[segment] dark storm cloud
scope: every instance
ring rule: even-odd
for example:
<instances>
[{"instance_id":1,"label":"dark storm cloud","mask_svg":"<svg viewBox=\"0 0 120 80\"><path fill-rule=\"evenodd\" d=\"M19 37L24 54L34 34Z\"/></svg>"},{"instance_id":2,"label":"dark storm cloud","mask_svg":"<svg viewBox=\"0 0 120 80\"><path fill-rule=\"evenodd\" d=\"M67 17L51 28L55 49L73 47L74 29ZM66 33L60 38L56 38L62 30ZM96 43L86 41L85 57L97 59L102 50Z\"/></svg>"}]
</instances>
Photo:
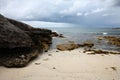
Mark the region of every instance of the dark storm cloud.
<instances>
[{"instance_id":1,"label":"dark storm cloud","mask_svg":"<svg viewBox=\"0 0 120 80\"><path fill-rule=\"evenodd\" d=\"M120 0L113 0L113 6L120 7Z\"/></svg>"},{"instance_id":2,"label":"dark storm cloud","mask_svg":"<svg viewBox=\"0 0 120 80\"><path fill-rule=\"evenodd\" d=\"M120 6L120 0L11 0L0 0L0 13L1 13L5 16L11 18L19 20L32 20L30 21L36 20L40 21L55 22L72 23L77 24L81 24L87 26L91 26L102 25L100 26L109 25L120 25L120 15L119 17L120 12L120 8L119 7L115 8L117 7L115 6ZM112 4L112 9L111 7Z\"/></svg>"}]
</instances>

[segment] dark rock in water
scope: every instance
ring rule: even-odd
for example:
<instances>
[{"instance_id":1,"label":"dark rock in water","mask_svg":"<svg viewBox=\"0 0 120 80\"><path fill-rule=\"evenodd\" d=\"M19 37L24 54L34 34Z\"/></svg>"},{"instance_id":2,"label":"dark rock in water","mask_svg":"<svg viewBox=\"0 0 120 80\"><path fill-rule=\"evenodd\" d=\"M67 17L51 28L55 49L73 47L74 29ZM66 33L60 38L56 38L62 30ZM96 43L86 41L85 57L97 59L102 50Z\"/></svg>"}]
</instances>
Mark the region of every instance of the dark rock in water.
<instances>
[{"instance_id":1,"label":"dark rock in water","mask_svg":"<svg viewBox=\"0 0 120 80\"><path fill-rule=\"evenodd\" d=\"M52 32L51 36L54 37L58 37L60 35L56 32Z\"/></svg>"},{"instance_id":2,"label":"dark rock in water","mask_svg":"<svg viewBox=\"0 0 120 80\"><path fill-rule=\"evenodd\" d=\"M108 42L108 44L117 45L115 46L120 46L120 37L112 36L99 36L98 39L100 38L102 40L107 40Z\"/></svg>"},{"instance_id":3,"label":"dark rock in water","mask_svg":"<svg viewBox=\"0 0 120 80\"><path fill-rule=\"evenodd\" d=\"M103 38L107 40L109 44L116 45L116 46L120 46L120 37L110 36L104 36Z\"/></svg>"},{"instance_id":4,"label":"dark rock in water","mask_svg":"<svg viewBox=\"0 0 120 80\"><path fill-rule=\"evenodd\" d=\"M83 45L88 47L91 48L94 46L94 43L90 42L84 42Z\"/></svg>"},{"instance_id":5,"label":"dark rock in water","mask_svg":"<svg viewBox=\"0 0 120 80\"><path fill-rule=\"evenodd\" d=\"M62 35L64 34L59 34L56 32L52 32L51 35L51 37L55 37L62 38L66 38Z\"/></svg>"},{"instance_id":6,"label":"dark rock in water","mask_svg":"<svg viewBox=\"0 0 120 80\"><path fill-rule=\"evenodd\" d=\"M7 18L1 15L0 16L0 65L6 66L9 67L21 67L26 66L31 59L37 56L40 52L44 51L45 50L43 49L48 50L51 43L52 43L52 39L51 35L52 31L47 29L34 28L29 25L25 24L21 22L10 19Z\"/></svg>"},{"instance_id":7,"label":"dark rock in water","mask_svg":"<svg viewBox=\"0 0 120 80\"><path fill-rule=\"evenodd\" d=\"M103 40L103 38L104 37L100 36L96 39L101 40Z\"/></svg>"},{"instance_id":8,"label":"dark rock in water","mask_svg":"<svg viewBox=\"0 0 120 80\"><path fill-rule=\"evenodd\" d=\"M66 38L62 35L64 34L59 34L60 39L61 38Z\"/></svg>"},{"instance_id":9,"label":"dark rock in water","mask_svg":"<svg viewBox=\"0 0 120 80\"><path fill-rule=\"evenodd\" d=\"M79 44L60 44L56 46L57 49L63 51L67 50L71 50L75 49L79 47Z\"/></svg>"},{"instance_id":10,"label":"dark rock in water","mask_svg":"<svg viewBox=\"0 0 120 80\"><path fill-rule=\"evenodd\" d=\"M84 42L83 45L85 48L85 50L91 50L91 49L94 45L94 43L90 42Z\"/></svg>"}]
</instances>

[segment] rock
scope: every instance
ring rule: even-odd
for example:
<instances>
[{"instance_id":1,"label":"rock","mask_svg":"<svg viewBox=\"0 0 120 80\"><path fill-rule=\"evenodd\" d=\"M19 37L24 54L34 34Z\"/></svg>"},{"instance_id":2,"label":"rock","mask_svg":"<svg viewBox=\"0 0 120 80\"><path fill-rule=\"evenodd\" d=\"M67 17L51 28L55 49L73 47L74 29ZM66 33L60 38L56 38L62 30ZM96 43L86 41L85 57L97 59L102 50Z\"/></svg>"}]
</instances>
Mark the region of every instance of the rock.
<instances>
[{"instance_id":1,"label":"rock","mask_svg":"<svg viewBox=\"0 0 120 80\"><path fill-rule=\"evenodd\" d=\"M60 35L56 32L52 32L51 35L51 37L58 37Z\"/></svg>"},{"instance_id":2,"label":"rock","mask_svg":"<svg viewBox=\"0 0 120 80\"><path fill-rule=\"evenodd\" d=\"M52 56L52 54L48 54L48 56Z\"/></svg>"},{"instance_id":3,"label":"rock","mask_svg":"<svg viewBox=\"0 0 120 80\"><path fill-rule=\"evenodd\" d=\"M104 37L100 36L96 39L101 40L103 40L103 38Z\"/></svg>"},{"instance_id":4,"label":"rock","mask_svg":"<svg viewBox=\"0 0 120 80\"><path fill-rule=\"evenodd\" d=\"M51 35L52 31L47 29L34 28L31 26L15 20L11 19L9 19L1 15L0 16L0 65L6 66L9 67L22 67L27 65L33 58L38 56L40 52L41 52L47 49L48 50L51 43L52 43L52 39Z\"/></svg>"},{"instance_id":5,"label":"rock","mask_svg":"<svg viewBox=\"0 0 120 80\"><path fill-rule=\"evenodd\" d=\"M51 37L55 37L62 38L66 38L62 35L64 34L59 34L56 32L52 32L51 35Z\"/></svg>"},{"instance_id":6,"label":"rock","mask_svg":"<svg viewBox=\"0 0 120 80\"><path fill-rule=\"evenodd\" d=\"M110 67L112 70L117 71L116 67Z\"/></svg>"},{"instance_id":7,"label":"rock","mask_svg":"<svg viewBox=\"0 0 120 80\"><path fill-rule=\"evenodd\" d=\"M79 47L79 44L60 44L56 46L57 49L63 51L67 50L71 50L75 49Z\"/></svg>"},{"instance_id":8,"label":"rock","mask_svg":"<svg viewBox=\"0 0 120 80\"><path fill-rule=\"evenodd\" d=\"M82 44L77 44L73 41L68 44L58 44L56 47L57 49L62 51L69 50L73 50L80 47L88 47L90 51L90 49L95 45L93 43L89 42L85 42Z\"/></svg>"},{"instance_id":9,"label":"rock","mask_svg":"<svg viewBox=\"0 0 120 80\"><path fill-rule=\"evenodd\" d=\"M120 52L113 52L101 50L85 50L84 53L89 52L88 54L104 54L108 55L109 54L120 55Z\"/></svg>"},{"instance_id":10,"label":"rock","mask_svg":"<svg viewBox=\"0 0 120 80\"><path fill-rule=\"evenodd\" d=\"M8 56L3 59L2 62L3 60L2 65L3 65L7 67L23 67L28 65L26 64L30 63L28 62L38 56L38 52L33 52L25 54L24 53L24 57L20 57L19 53L18 55L14 55L14 56L9 55L9 58Z\"/></svg>"},{"instance_id":11,"label":"rock","mask_svg":"<svg viewBox=\"0 0 120 80\"><path fill-rule=\"evenodd\" d=\"M1 15L0 16L0 49L5 48L14 48L25 47L29 48L27 47L32 47L34 44L31 38L25 33L23 32L25 31L23 31L9 22L6 18Z\"/></svg>"},{"instance_id":12,"label":"rock","mask_svg":"<svg viewBox=\"0 0 120 80\"><path fill-rule=\"evenodd\" d=\"M53 69L56 69L54 66Z\"/></svg>"},{"instance_id":13,"label":"rock","mask_svg":"<svg viewBox=\"0 0 120 80\"><path fill-rule=\"evenodd\" d=\"M40 65L42 63L35 63L36 65Z\"/></svg>"},{"instance_id":14,"label":"rock","mask_svg":"<svg viewBox=\"0 0 120 80\"><path fill-rule=\"evenodd\" d=\"M120 46L120 37L112 36L99 36L98 39L101 40L107 40L108 42L108 44L117 45L115 46Z\"/></svg>"},{"instance_id":15,"label":"rock","mask_svg":"<svg viewBox=\"0 0 120 80\"><path fill-rule=\"evenodd\" d=\"M60 39L61 38L66 38L62 35L64 34L59 34Z\"/></svg>"},{"instance_id":16,"label":"rock","mask_svg":"<svg viewBox=\"0 0 120 80\"><path fill-rule=\"evenodd\" d=\"M7 20L22 30L31 37L32 40L34 41L35 45L39 46L40 49L41 43L42 42L44 42L46 44L51 44L52 43L52 39L51 35L53 32L52 31L47 29L33 28L32 26L25 24L24 24L21 22L11 19L6 18L8 19ZM43 45L43 47L44 47L44 46Z\"/></svg>"},{"instance_id":17,"label":"rock","mask_svg":"<svg viewBox=\"0 0 120 80\"><path fill-rule=\"evenodd\" d=\"M103 36L104 39L108 41L108 43L113 45L120 46L120 37L110 36Z\"/></svg>"},{"instance_id":18,"label":"rock","mask_svg":"<svg viewBox=\"0 0 120 80\"><path fill-rule=\"evenodd\" d=\"M84 46L91 48L94 46L94 43L90 42L84 42L83 45Z\"/></svg>"},{"instance_id":19,"label":"rock","mask_svg":"<svg viewBox=\"0 0 120 80\"><path fill-rule=\"evenodd\" d=\"M58 52L60 51L55 51Z\"/></svg>"},{"instance_id":20,"label":"rock","mask_svg":"<svg viewBox=\"0 0 120 80\"><path fill-rule=\"evenodd\" d=\"M49 45L43 42L44 43L42 43L45 51L46 53L49 49Z\"/></svg>"}]
</instances>

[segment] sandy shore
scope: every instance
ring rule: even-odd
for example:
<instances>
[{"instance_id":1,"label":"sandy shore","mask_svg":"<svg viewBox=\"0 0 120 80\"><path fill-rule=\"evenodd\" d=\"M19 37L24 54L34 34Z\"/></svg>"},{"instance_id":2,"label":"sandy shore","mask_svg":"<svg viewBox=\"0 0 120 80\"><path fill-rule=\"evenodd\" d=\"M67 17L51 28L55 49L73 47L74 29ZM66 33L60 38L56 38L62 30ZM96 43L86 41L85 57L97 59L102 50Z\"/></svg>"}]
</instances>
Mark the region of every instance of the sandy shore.
<instances>
[{"instance_id":1,"label":"sandy shore","mask_svg":"<svg viewBox=\"0 0 120 80\"><path fill-rule=\"evenodd\" d=\"M41 55L35 60L30 63L27 67L21 68L10 68L0 67L0 80L120 80L120 55L111 55L113 54L107 55L103 55L99 54L93 55L89 55L81 52L84 50L79 48L72 51L63 51L55 52L58 50L52 50Z\"/></svg>"}]
</instances>

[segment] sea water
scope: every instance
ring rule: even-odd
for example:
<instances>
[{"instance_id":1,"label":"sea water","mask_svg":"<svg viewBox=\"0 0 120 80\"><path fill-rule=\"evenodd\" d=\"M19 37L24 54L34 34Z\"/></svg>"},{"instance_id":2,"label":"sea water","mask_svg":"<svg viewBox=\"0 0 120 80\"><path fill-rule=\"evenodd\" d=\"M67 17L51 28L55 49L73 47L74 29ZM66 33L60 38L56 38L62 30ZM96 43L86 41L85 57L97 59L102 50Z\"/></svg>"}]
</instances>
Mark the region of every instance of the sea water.
<instances>
[{"instance_id":1,"label":"sea water","mask_svg":"<svg viewBox=\"0 0 120 80\"><path fill-rule=\"evenodd\" d=\"M96 27L92 28L94 27L86 27L72 24L60 23L53 23L47 22L31 21L22 21L33 26L34 27L40 28L44 28L51 29L51 30L64 35L66 37L64 38L53 38L53 44L51 45L51 49L57 48L56 47L56 45L59 44L73 42L80 44L84 43L85 42L93 42L95 44L94 48L98 49L109 50L120 51L120 47L116 47L118 46L108 44L107 41L103 40L99 40L97 39L99 35L100 36L115 36L120 37L120 29L106 28Z\"/></svg>"}]
</instances>

